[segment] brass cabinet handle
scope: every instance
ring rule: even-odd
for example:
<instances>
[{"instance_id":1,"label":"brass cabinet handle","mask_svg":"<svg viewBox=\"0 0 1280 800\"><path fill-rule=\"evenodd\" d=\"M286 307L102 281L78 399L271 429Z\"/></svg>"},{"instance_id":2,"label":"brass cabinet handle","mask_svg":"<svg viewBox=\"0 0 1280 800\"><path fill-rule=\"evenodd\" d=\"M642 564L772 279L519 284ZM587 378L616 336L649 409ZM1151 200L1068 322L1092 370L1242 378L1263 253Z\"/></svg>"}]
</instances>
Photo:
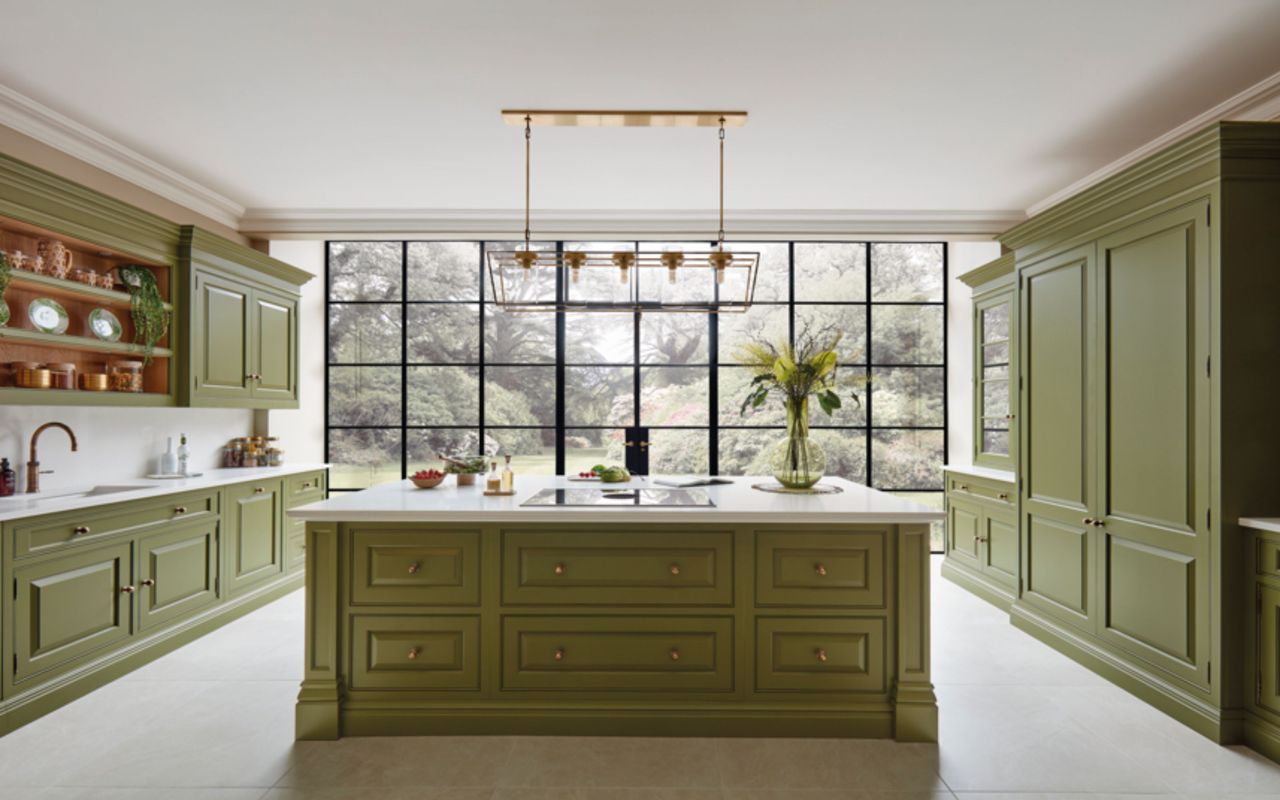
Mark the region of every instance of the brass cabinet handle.
<instances>
[{"instance_id":1,"label":"brass cabinet handle","mask_svg":"<svg viewBox=\"0 0 1280 800\"><path fill-rule=\"evenodd\" d=\"M1098 527L1104 527L1106 523L1101 519L1095 519L1092 523L1093 526Z\"/></svg>"},{"instance_id":2,"label":"brass cabinet handle","mask_svg":"<svg viewBox=\"0 0 1280 800\"><path fill-rule=\"evenodd\" d=\"M421 648L415 646L408 651L407 656L408 660L415 660L421 652Z\"/></svg>"},{"instance_id":3,"label":"brass cabinet handle","mask_svg":"<svg viewBox=\"0 0 1280 800\"><path fill-rule=\"evenodd\" d=\"M261 494L265 492L265 488L263 487L255 487L253 491L254 494Z\"/></svg>"},{"instance_id":4,"label":"brass cabinet handle","mask_svg":"<svg viewBox=\"0 0 1280 800\"><path fill-rule=\"evenodd\" d=\"M415 562L408 567L408 574L415 574L419 572L420 568L420 562Z\"/></svg>"},{"instance_id":5,"label":"brass cabinet handle","mask_svg":"<svg viewBox=\"0 0 1280 800\"><path fill-rule=\"evenodd\" d=\"M672 661L676 661L680 660L681 655L679 650L676 648L672 648L669 653L670 658Z\"/></svg>"},{"instance_id":6,"label":"brass cabinet handle","mask_svg":"<svg viewBox=\"0 0 1280 800\"><path fill-rule=\"evenodd\" d=\"M565 652L564 648L556 648L553 654L554 661L562 661L565 656Z\"/></svg>"},{"instance_id":7,"label":"brass cabinet handle","mask_svg":"<svg viewBox=\"0 0 1280 800\"><path fill-rule=\"evenodd\" d=\"M303 489L307 489L311 488L311 486L310 482L306 482L301 485L302 490Z\"/></svg>"},{"instance_id":8,"label":"brass cabinet handle","mask_svg":"<svg viewBox=\"0 0 1280 800\"><path fill-rule=\"evenodd\" d=\"M960 484L956 487L962 491L968 491L970 487L966 484Z\"/></svg>"},{"instance_id":9,"label":"brass cabinet handle","mask_svg":"<svg viewBox=\"0 0 1280 800\"><path fill-rule=\"evenodd\" d=\"M558 575L562 575L566 573L567 567L562 563L558 563L554 565L553 570L554 574Z\"/></svg>"},{"instance_id":10,"label":"brass cabinet handle","mask_svg":"<svg viewBox=\"0 0 1280 800\"><path fill-rule=\"evenodd\" d=\"M136 587L130 585L126 585L121 587L121 592L127 594L131 594L136 591Z\"/></svg>"},{"instance_id":11,"label":"brass cabinet handle","mask_svg":"<svg viewBox=\"0 0 1280 800\"><path fill-rule=\"evenodd\" d=\"M188 509L184 506L178 506L174 508L174 513L179 515L187 513Z\"/></svg>"},{"instance_id":12,"label":"brass cabinet handle","mask_svg":"<svg viewBox=\"0 0 1280 800\"><path fill-rule=\"evenodd\" d=\"M820 662L826 662L828 658L827 652L823 649L817 649L815 652L816 659Z\"/></svg>"},{"instance_id":13,"label":"brass cabinet handle","mask_svg":"<svg viewBox=\"0 0 1280 800\"><path fill-rule=\"evenodd\" d=\"M72 531L73 535L82 535L89 534L91 531L90 527L86 526L75 526Z\"/></svg>"},{"instance_id":14,"label":"brass cabinet handle","mask_svg":"<svg viewBox=\"0 0 1280 800\"><path fill-rule=\"evenodd\" d=\"M1008 414L1003 417L1007 420L1011 420L1015 418L1016 415L1012 414Z\"/></svg>"},{"instance_id":15,"label":"brass cabinet handle","mask_svg":"<svg viewBox=\"0 0 1280 800\"><path fill-rule=\"evenodd\" d=\"M980 543L989 541L989 537L985 537L977 536L979 537L975 537L975 542L976 542Z\"/></svg>"},{"instance_id":16,"label":"brass cabinet handle","mask_svg":"<svg viewBox=\"0 0 1280 800\"><path fill-rule=\"evenodd\" d=\"M814 570L817 575L824 578L827 574L827 569L823 564L819 563L815 565Z\"/></svg>"},{"instance_id":17,"label":"brass cabinet handle","mask_svg":"<svg viewBox=\"0 0 1280 800\"><path fill-rule=\"evenodd\" d=\"M1002 492L997 495L1000 500L1009 501L1009 493Z\"/></svg>"},{"instance_id":18,"label":"brass cabinet handle","mask_svg":"<svg viewBox=\"0 0 1280 800\"><path fill-rule=\"evenodd\" d=\"M669 571L672 576L678 576L682 573L679 564L672 563L669 568Z\"/></svg>"},{"instance_id":19,"label":"brass cabinet handle","mask_svg":"<svg viewBox=\"0 0 1280 800\"><path fill-rule=\"evenodd\" d=\"M642 449L650 446L650 443L647 441L641 441L640 440L639 445Z\"/></svg>"},{"instance_id":20,"label":"brass cabinet handle","mask_svg":"<svg viewBox=\"0 0 1280 800\"><path fill-rule=\"evenodd\" d=\"M624 442L624 446L629 448L633 447L637 444L633 441L628 440Z\"/></svg>"},{"instance_id":21,"label":"brass cabinet handle","mask_svg":"<svg viewBox=\"0 0 1280 800\"><path fill-rule=\"evenodd\" d=\"M156 583L154 579L149 578L141 581L140 584L143 587L154 587Z\"/></svg>"},{"instance_id":22,"label":"brass cabinet handle","mask_svg":"<svg viewBox=\"0 0 1280 800\"><path fill-rule=\"evenodd\" d=\"M1090 517L1086 517L1082 519L1082 524L1086 526L1093 526L1095 521Z\"/></svg>"}]
</instances>

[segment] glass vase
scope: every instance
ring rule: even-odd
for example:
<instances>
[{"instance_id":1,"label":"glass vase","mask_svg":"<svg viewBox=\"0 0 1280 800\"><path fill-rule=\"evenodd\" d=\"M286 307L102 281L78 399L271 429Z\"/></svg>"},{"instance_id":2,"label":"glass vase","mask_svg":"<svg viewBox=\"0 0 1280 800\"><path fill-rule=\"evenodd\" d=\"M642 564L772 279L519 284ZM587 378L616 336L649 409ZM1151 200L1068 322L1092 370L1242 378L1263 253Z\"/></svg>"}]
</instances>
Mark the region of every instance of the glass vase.
<instances>
[{"instance_id":1,"label":"glass vase","mask_svg":"<svg viewBox=\"0 0 1280 800\"><path fill-rule=\"evenodd\" d=\"M798 400L786 401L787 417L787 437L771 451L770 465L776 480L785 487L793 489L808 489L815 485L823 476L826 464L826 455L816 441L809 436L808 409L808 397Z\"/></svg>"}]
</instances>

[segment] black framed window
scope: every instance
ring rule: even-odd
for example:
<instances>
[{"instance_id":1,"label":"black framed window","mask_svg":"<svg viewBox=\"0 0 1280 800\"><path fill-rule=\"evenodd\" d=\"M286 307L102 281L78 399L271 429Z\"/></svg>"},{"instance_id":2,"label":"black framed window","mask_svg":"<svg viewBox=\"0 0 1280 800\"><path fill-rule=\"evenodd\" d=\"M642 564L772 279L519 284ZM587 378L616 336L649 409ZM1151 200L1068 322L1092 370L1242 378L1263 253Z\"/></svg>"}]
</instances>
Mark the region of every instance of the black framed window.
<instances>
[{"instance_id":1,"label":"black framed window","mask_svg":"<svg viewBox=\"0 0 1280 800\"><path fill-rule=\"evenodd\" d=\"M652 473L768 474L767 450L783 436L784 414L774 402L742 418L737 411L751 376L733 358L738 344L754 339L781 340L809 326L841 330L841 367L870 374L860 405L847 404L831 418L812 408L813 434L828 452L828 472L941 507L942 465L946 459L946 245L920 242L735 242L731 247L762 252L754 306L746 313L704 314L687 313L505 312L494 306L483 257L487 247L510 248L512 243L465 241L327 242L326 448L333 491L358 490L436 464L439 451L511 452L516 473L573 473L597 463L622 463L625 427L648 427ZM557 242L536 243L543 249L707 248L707 242ZM545 271L518 289L532 297L552 296L558 275Z\"/></svg>"}]
</instances>

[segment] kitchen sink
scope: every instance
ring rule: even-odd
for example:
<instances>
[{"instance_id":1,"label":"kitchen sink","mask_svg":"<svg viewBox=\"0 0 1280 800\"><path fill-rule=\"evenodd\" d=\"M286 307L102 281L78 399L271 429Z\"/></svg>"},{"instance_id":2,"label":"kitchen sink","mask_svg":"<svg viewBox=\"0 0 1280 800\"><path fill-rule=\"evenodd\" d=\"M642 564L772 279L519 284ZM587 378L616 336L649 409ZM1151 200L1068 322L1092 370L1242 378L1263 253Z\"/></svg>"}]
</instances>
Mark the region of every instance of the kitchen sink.
<instances>
[{"instance_id":1,"label":"kitchen sink","mask_svg":"<svg viewBox=\"0 0 1280 800\"><path fill-rule=\"evenodd\" d=\"M121 484L117 485L99 485L85 490L56 493L39 493L35 495L19 495L30 500L53 499L67 499L83 497L92 497L153 488L146 485L130 485Z\"/></svg>"}]
</instances>

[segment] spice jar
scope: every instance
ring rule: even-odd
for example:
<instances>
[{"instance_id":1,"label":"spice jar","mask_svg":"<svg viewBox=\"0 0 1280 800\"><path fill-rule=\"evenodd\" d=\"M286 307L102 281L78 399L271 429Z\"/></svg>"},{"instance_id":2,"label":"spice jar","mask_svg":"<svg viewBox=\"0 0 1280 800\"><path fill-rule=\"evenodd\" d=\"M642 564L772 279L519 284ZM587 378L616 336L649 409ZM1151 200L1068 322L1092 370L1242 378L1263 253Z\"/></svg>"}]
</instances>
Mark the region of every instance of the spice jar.
<instances>
[{"instance_id":1,"label":"spice jar","mask_svg":"<svg viewBox=\"0 0 1280 800\"><path fill-rule=\"evenodd\" d=\"M51 373L40 362L22 361L12 362L12 368L16 385L21 388L49 389L51 384Z\"/></svg>"},{"instance_id":2,"label":"spice jar","mask_svg":"<svg viewBox=\"0 0 1280 800\"><path fill-rule=\"evenodd\" d=\"M142 361L118 361L111 364L110 371L112 391L141 393L143 390Z\"/></svg>"},{"instance_id":3,"label":"spice jar","mask_svg":"<svg viewBox=\"0 0 1280 800\"><path fill-rule=\"evenodd\" d=\"M69 362L60 362L56 363L49 363L47 367L50 373L50 381L52 389L70 390L76 388L76 364Z\"/></svg>"},{"instance_id":4,"label":"spice jar","mask_svg":"<svg viewBox=\"0 0 1280 800\"><path fill-rule=\"evenodd\" d=\"M267 450L268 462L267 466L276 467L283 465L283 451L277 448L273 447Z\"/></svg>"}]
</instances>

